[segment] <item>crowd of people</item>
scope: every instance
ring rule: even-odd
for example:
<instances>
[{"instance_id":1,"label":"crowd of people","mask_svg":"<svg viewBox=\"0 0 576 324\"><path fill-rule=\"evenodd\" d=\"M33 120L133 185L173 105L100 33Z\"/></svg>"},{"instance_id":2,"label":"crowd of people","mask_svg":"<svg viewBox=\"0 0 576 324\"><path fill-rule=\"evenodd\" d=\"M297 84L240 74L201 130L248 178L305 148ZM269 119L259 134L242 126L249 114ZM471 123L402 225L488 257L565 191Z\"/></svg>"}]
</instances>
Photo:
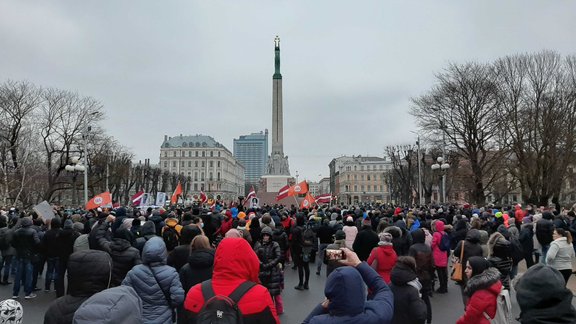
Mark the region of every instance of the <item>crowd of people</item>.
<instances>
[{"instance_id":1,"label":"crowd of people","mask_svg":"<svg viewBox=\"0 0 576 324\"><path fill-rule=\"evenodd\" d=\"M0 285L12 285L13 298L0 303L0 316L10 316L5 307L21 315L20 288L24 290L24 299L33 299L41 288L40 274L44 274L44 291L56 296L45 314L44 323L206 323L217 318L243 319L243 323L280 323L283 312L294 310L282 300L285 271L297 270L299 280L294 290L310 290L310 268L315 269L317 277L326 274L325 297L302 321L306 323L432 323L433 313L430 298L447 294L450 278L459 285L462 297L462 315L457 323L488 323L500 314L499 297L514 288L520 309L520 323L576 323L576 315L572 302L572 292L565 287L571 275L576 248L576 223L574 210L558 210L554 207L514 206L493 208L470 206L445 206L397 207L388 205L326 206L300 210L293 206L266 206L256 209L216 204L212 206L134 209L125 208L66 211L55 208L56 217L46 221L34 212L0 209ZM525 262L528 269L517 281L519 262ZM450 271L450 264L461 264Z\"/></svg>"}]
</instances>

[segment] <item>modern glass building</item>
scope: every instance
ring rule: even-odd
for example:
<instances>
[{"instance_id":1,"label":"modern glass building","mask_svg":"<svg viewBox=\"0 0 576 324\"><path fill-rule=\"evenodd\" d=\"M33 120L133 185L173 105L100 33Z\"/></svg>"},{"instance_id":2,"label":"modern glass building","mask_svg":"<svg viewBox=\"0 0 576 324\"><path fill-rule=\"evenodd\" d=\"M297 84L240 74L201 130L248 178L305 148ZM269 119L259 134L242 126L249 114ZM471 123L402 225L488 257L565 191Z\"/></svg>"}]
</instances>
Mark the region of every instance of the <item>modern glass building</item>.
<instances>
[{"instance_id":1,"label":"modern glass building","mask_svg":"<svg viewBox=\"0 0 576 324\"><path fill-rule=\"evenodd\" d=\"M268 132L267 128L264 132L254 133L247 135L242 135L237 139L233 139L233 154L236 159L242 163L245 168L245 180L247 185L249 184L257 186L259 182L260 177L266 173L268 154Z\"/></svg>"}]
</instances>

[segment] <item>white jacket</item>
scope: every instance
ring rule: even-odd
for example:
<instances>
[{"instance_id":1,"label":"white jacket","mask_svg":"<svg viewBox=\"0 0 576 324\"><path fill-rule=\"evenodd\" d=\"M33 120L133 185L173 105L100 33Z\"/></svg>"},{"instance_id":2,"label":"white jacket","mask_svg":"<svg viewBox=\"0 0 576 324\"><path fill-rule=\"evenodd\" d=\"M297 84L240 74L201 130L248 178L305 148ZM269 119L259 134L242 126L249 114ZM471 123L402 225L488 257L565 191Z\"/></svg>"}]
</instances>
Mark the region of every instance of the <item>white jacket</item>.
<instances>
[{"instance_id":1,"label":"white jacket","mask_svg":"<svg viewBox=\"0 0 576 324\"><path fill-rule=\"evenodd\" d=\"M546 264L558 270L572 269L572 260L575 256L575 252L572 244L568 243L566 237L561 237L551 242L550 247L546 255Z\"/></svg>"}]
</instances>

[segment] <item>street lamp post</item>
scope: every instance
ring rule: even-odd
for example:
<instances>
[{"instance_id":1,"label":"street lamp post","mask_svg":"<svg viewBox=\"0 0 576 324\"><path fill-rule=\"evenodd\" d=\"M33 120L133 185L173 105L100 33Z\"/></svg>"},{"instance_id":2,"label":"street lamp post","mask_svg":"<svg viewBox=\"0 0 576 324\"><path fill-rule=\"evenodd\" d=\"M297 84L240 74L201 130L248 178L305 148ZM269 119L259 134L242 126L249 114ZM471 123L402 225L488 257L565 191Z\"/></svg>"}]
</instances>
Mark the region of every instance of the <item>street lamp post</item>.
<instances>
[{"instance_id":1,"label":"street lamp post","mask_svg":"<svg viewBox=\"0 0 576 324\"><path fill-rule=\"evenodd\" d=\"M84 172L84 191L85 205L88 201L87 196L87 169L84 164L83 166L82 164L79 157L72 157L70 160L71 164L65 166L65 170L69 172ZM74 190L76 190L75 187Z\"/></svg>"},{"instance_id":2,"label":"street lamp post","mask_svg":"<svg viewBox=\"0 0 576 324\"><path fill-rule=\"evenodd\" d=\"M433 171L437 171L438 169L441 173L442 179L441 189L442 193L442 199L441 203L445 203L446 201L446 173L450 166L447 162L445 162L443 157L438 157L437 159L437 163L433 164L431 167Z\"/></svg>"},{"instance_id":3,"label":"street lamp post","mask_svg":"<svg viewBox=\"0 0 576 324\"><path fill-rule=\"evenodd\" d=\"M417 142L416 142L418 153L417 152L418 164L418 186L419 204L422 205L424 204L423 200L422 185L422 179L421 174L422 176L421 158L420 151L421 153L420 142L420 138L419 134L413 131L410 131L413 133L417 135Z\"/></svg>"}]
</instances>

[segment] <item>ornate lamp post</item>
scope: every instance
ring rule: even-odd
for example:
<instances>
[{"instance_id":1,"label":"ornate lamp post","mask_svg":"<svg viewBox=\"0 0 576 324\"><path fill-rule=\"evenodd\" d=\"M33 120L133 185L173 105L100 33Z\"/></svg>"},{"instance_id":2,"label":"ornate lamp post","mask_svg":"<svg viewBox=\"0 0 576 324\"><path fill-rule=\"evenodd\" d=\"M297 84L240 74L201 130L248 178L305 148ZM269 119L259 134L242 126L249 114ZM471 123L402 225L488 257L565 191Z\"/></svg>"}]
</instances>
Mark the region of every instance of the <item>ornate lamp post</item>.
<instances>
[{"instance_id":1,"label":"ornate lamp post","mask_svg":"<svg viewBox=\"0 0 576 324\"><path fill-rule=\"evenodd\" d=\"M442 199L441 203L445 203L446 201L446 173L450 166L451 165L446 162L445 162L443 157L438 157L437 159L437 163L433 164L430 168L434 171L440 171L442 175L442 182L441 186L442 194Z\"/></svg>"},{"instance_id":2,"label":"ornate lamp post","mask_svg":"<svg viewBox=\"0 0 576 324\"><path fill-rule=\"evenodd\" d=\"M87 198L87 170L86 166L81 163L80 158L81 157L71 157L70 162L72 163L70 164L65 166L65 170L69 172L84 172L84 196L85 200L84 204L86 204L88 199ZM75 200L76 195L75 180L75 176L74 178L74 185L73 198L74 202L72 203L77 203Z\"/></svg>"}]
</instances>

